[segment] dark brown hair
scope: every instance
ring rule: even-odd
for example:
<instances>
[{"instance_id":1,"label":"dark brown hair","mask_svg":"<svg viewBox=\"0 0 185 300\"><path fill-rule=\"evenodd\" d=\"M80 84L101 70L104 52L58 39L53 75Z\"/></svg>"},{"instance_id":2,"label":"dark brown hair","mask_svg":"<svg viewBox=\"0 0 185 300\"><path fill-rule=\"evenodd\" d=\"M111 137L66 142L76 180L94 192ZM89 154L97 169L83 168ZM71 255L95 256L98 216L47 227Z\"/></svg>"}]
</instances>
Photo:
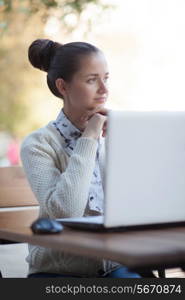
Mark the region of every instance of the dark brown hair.
<instances>
[{"instance_id":1,"label":"dark brown hair","mask_svg":"<svg viewBox=\"0 0 185 300\"><path fill-rule=\"evenodd\" d=\"M81 58L85 55L89 55L95 53L100 52L100 50L94 46L88 43L82 42L76 42L68 43L63 45L59 43L46 39L38 39L33 41L28 50L28 57L30 62L34 67L47 72L47 83L49 88L54 95L62 99L62 95L59 92L56 86L55 82L57 78L63 78L65 81L70 82L74 74L79 70Z\"/></svg>"}]
</instances>

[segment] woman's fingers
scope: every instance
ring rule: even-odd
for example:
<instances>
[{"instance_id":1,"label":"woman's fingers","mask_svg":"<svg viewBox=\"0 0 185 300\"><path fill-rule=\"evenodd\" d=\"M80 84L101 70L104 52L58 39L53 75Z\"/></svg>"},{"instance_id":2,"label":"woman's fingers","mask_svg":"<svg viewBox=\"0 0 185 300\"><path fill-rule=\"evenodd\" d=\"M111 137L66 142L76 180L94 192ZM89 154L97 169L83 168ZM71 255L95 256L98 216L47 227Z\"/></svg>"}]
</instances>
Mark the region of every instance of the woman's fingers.
<instances>
[{"instance_id":1,"label":"woman's fingers","mask_svg":"<svg viewBox=\"0 0 185 300\"><path fill-rule=\"evenodd\" d=\"M98 113L102 115L107 116L110 110L109 110L106 108L101 108L97 109L92 112L92 111L88 113L86 111L84 115L82 115L80 120L84 122L85 122L91 119L93 116L94 115Z\"/></svg>"},{"instance_id":2,"label":"woman's fingers","mask_svg":"<svg viewBox=\"0 0 185 300\"><path fill-rule=\"evenodd\" d=\"M101 108L97 110L96 113L97 113L107 116L109 111L107 108Z\"/></svg>"},{"instance_id":3,"label":"woman's fingers","mask_svg":"<svg viewBox=\"0 0 185 300\"><path fill-rule=\"evenodd\" d=\"M107 126L107 117L109 110L106 108L100 108L96 110L96 113L94 110L94 113L90 115L90 114L88 115L87 113L81 117L81 122L82 120L84 124L84 128L88 127L85 133L84 134L91 135L92 133L92 131L94 131L93 136L96 130L97 131L102 131L102 136L104 137L106 136Z\"/></svg>"},{"instance_id":4,"label":"woman's fingers","mask_svg":"<svg viewBox=\"0 0 185 300\"><path fill-rule=\"evenodd\" d=\"M82 136L86 137L90 137L97 138L100 136L103 129L103 127L107 117L101 114L97 113L90 118L86 127L82 135Z\"/></svg>"}]
</instances>

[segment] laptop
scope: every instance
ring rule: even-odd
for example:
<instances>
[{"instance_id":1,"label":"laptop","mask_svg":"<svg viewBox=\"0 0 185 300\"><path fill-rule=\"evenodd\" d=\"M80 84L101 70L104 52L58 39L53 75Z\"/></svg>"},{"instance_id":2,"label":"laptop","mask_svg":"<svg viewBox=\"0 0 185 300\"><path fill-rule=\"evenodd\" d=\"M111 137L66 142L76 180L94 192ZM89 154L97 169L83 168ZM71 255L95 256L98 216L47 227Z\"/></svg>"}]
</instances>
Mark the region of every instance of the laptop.
<instances>
[{"instance_id":1,"label":"laptop","mask_svg":"<svg viewBox=\"0 0 185 300\"><path fill-rule=\"evenodd\" d=\"M110 111L108 119L108 125L106 141L106 174L104 208L104 215L78 218L70 218L56 219L64 225L79 229L94 230L103 229L107 230L122 229L132 227L138 227L169 224L185 223L185 112L155 111L156 112Z\"/></svg>"}]
</instances>

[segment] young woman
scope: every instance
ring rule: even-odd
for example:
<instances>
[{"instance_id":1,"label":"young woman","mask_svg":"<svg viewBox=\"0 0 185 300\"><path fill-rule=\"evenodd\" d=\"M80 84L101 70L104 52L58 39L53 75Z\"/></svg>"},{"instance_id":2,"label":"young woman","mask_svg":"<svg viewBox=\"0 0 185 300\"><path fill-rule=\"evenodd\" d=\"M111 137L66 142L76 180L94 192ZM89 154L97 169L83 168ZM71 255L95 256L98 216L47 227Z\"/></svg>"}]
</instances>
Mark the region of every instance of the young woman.
<instances>
[{"instance_id":1,"label":"young woman","mask_svg":"<svg viewBox=\"0 0 185 300\"><path fill-rule=\"evenodd\" d=\"M77 217L103 214L103 205L104 193L103 189L104 173L104 139L106 128L106 111L103 106L107 100L108 94L107 80L109 76L108 67L103 53L93 45L82 42L71 42L63 45L46 39L40 39L35 41L30 45L28 53L29 59L33 66L47 72L47 80L48 86L52 93L63 100L63 107L56 119L44 127L30 134L23 142L21 149L21 157L26 174L32 189L40 205L40 217L58 218L71 217ZM27 260L29 264L29 277L121 277L141 277L137 274L132 273L118 263L110 261L77 256L36 246L29 245L29 254Z\"/></svg>"}]
</instances>

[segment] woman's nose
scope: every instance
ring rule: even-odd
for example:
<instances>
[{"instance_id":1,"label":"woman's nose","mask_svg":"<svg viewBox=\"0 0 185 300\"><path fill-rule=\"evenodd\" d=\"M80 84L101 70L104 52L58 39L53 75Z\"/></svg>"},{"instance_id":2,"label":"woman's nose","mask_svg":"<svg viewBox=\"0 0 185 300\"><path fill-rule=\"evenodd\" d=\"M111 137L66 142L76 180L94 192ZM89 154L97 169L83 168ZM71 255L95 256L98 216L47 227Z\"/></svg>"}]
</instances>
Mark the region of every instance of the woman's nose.
<instances>
[{"instance_id":1,"label":"woman's nose","mask_svg":"<svg viewBox=\"0 0 185 300\"><path fill-rule=\"evenodd\" d=\"M108 89L106 83L104 81L100 81L99 86L99 87L98 91L103 94L108 92Z\"/></svg>"}]
</instances>

